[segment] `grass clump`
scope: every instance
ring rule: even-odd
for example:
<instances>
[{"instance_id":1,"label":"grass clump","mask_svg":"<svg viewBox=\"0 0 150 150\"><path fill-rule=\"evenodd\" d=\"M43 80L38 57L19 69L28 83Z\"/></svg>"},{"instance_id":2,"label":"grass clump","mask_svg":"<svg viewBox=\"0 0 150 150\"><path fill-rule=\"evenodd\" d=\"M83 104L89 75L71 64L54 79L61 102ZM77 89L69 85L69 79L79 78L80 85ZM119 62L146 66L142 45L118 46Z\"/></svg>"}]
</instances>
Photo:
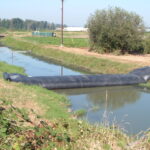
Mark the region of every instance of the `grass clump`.
<instances>
[{"instance_id":1,"label":"grass clump","mask_svg":"<svg viewBox=\"0 0 150 150\"><path fill-rule=\"evenodd\" d=\"M80 117L84 116L87 112L86 110L82 109L75 111L74 114L76 117Z\"/></svg>"},{"instance_id":2,"label":"grass clump","mask_svg":"<svg viewBox=\"0 0 150 150\"><path fill-rule=\"evenodd\" d=\"M150 89L150 82L146 82L148 83L139 84L140 87L146 88Z\"/></svg>"},{"instance_id":3,"label":"grass clump","mask_svg":"<svg viewBox=\"0 0 150 150\"><path fill-rule=\"evenodd\" d=\"M2 150L4 149L8 149L23 150L30 149L34 150L39 149L49 149L60 148L61 146L65 147L69 145L71 141L71 140L68 134L64 133L58 133L54 124L50 124L50 122L39 120L37 124L31 120L27 113L26 113L21 109L15 107L9 102L2 99L0 99L0 105L1 103L0 112L0 146Z\"/></svg>"}]
</instances>

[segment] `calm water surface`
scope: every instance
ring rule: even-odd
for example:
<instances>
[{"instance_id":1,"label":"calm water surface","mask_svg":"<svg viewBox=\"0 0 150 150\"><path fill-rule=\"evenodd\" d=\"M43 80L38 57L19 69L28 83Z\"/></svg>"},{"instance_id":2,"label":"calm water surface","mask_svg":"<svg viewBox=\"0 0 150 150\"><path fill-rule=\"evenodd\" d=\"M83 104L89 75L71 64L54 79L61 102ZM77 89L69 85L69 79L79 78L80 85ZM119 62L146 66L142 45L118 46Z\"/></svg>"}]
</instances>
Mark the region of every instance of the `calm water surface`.
<instances>
[{"instance_id":1,"label":"calm water surface","mask_svg":"<svg viewBox=\"0 0 150 150\"><path fill-rule=\"evenodd\" d=\"M135 134L143 130L143 131L147 130L150 126L150 92L149 90L131 86L125 86L123 87L109 87L91 88L77 89L57 90L56 92L67 95L71 102L73 110L86 109L87 113L82 119L87 120L92 123L99 123L108 119L110 123L116 123L122 128L130 134ZM31 56L17 52L5 47L0 47L0 61L4 61L10 64L16 65L24 68L26 73L31 76L41 76L62 75L62 69L63 71L63 75L79 75L83 73L64 67L62 67L52 62L47 62Z\"/></svg>"},{"instance_id":2,"label":"calm water surface","mask_svg":"<svg viewBox=\"0 0 150 150\"><path fill-rule=\"evenodd\" d=\"M25 69L25 73L29 75L30 76L46 76L61 75L62 69L61 65L53 64L53 62L49 63L46 62L37 58L27 55L29 54L21 53L21 51L17 52L18 51L13 51L10 49L6 47L0 47L0 61L4 61L8 63L9 64L11 64L22 67ZM67 67L63 67L63 74L66 75L70 75L72 74L79 75L82 73L66 68Z\"/></svg>"}]
</instances>

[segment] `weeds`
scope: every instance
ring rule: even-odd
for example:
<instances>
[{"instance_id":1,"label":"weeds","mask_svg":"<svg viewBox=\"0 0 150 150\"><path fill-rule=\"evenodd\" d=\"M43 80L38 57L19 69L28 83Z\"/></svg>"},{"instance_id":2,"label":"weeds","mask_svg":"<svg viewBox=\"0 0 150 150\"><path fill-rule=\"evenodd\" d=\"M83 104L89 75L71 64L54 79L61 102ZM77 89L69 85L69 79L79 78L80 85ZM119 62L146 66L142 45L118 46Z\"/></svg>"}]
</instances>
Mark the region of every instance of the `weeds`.
<instances>
[{"instance_id":1,"label":"weeds","mask_svg":"<svg viewBox=\"0 0 150 150\"><path fill-rule=\"evenodd\" d=\"M85 111L87 110L81 109L76 111L75 110L74 114L77 118L80 117L84 116L87 112Z\"/></svg>"},{"instance_id":2,"label":"weeds","mask_svg":"<svg viewBox=\"0 0 150 150\"><path fill-rule=\"evenodd\" d=\"M59 133L54 129L56 128L55 124L49 126L49 122L47 122L40 120L39 121L38 125L34 124L31 120L28 115L28 113L21 109L14 107L11 102L10 102L0 99L0 106L1 104L0 111L0 143L1 149L19 149L23 150L30 149L34 150L41 149L45 148L50 149L57 147L65 146L70 144L71 140L70 136L66 133ZM32 125L32 127L26 126L26 122L27 123Z\"/></svg>"},{"instance_id":3,"label":"weeds","mask_svg":"<svg viewBox=\"0 0 150 150\"><path fill-rule=\"evenodd\" d=\"M150 89L150 82L147 83L138 85L140 86L138 87L146 88Z\"/></svg>"}]
</instances>

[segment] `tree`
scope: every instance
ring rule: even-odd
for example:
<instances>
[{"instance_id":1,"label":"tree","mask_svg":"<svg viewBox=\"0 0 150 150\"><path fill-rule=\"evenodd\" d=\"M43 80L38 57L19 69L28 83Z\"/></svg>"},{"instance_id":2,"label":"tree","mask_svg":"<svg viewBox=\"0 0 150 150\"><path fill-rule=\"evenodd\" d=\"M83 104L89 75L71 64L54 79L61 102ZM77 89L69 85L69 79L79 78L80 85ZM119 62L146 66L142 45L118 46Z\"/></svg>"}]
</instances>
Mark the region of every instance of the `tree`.
<instances>
[{"instance_id":1,"label":"tree","mask_svg":"<svg viewBox=\"0 0 150 150\"><path fill-rule=\"evenodd\" d=\"M143 45L142 43L145 29L143 21L140 16L132 12L127 12L126 10L116 7L114 8L110 8L107 10L97 10L94 14L89 17L87 25L89 29L89 33L91 48L91 50L95 50L98 52L111 52L118 51L118 50L122 53L124 53L129 52L127 53L141 52L144 50Z\"/></svg>"},{"instance_id":2,"label":"tree","mask_svg":"<svg viewBox=\"0 0 150 150\"><path fill-rule=\"evenodd\" d=\"M8 19L4 19L2 20L1 21L1 27L8 28L10 27L10 21Z\"/></svg>"},{"instance_id":3,"label":"tree","mask_svg":"<svg viewBox=\"0 0 150 150\"><path fill-rule=\"evenodd\" d=\"M23 29L23 27L24 21L22 19L18 18L14 18L10 21L10 25L11 29L18 29L16 30L20 29L18 30Z\"/></svg>"},{"instance_id":4,"label":"tree","mask_svg":"<svg viewBox=\"0 0 150 150\"><path fill-rule=\"evenodd\" d=\"M9 29L20 30L54 30L58 27L61 27L61 24L58 24L50 23L46 21L42 21L28 20L30 19L25 20L25 21L19 18L14 18L12 19L0 19L0 27L3 28ZM66 25L62 25L65 27L66 27Z\"/></svg>"},{"instance_id":5,"label":"tree","mask_svg":"<svg viewBox=\"0 0 150 150\"><path fill-rule=\"evenodd\" d=\"M52 22L49 26L50 30L55 30L56 29L56 25L53 23Z\"/></svg>"}]
</instances>

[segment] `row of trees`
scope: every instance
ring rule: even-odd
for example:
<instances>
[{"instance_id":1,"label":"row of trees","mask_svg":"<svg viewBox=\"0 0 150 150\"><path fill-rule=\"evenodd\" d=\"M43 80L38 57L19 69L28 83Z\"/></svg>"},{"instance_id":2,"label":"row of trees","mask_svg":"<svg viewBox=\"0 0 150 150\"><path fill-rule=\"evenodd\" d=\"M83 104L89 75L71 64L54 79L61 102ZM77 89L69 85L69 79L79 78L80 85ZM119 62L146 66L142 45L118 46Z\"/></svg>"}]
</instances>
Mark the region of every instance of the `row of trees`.
<instances>
[{"instance_id":1,"label":"row of trees","mask_svg":"<svg viewBox=\"0 0 150 150\"><path fill-rule=\"evenodd\" d=\"M46 29L51 30L55 30L57 28L62 27L60 26L62 25L53 23L49 23L46 21L41 21L29 20L25 20L25 21L19 18L15 18L11 19L0 19L0 27L6 28L7 29L22 30L48 30Z\"/></svg>"},{"instance_id":2,"label":"row of trees","mask_svg":"<svg viewBox=\"0 0 150 150\"><path fill-rule=\"evenodd\" d=\"M148 44L150 45L149 41L145 46L145 27L143 21L141 17L135 13L126 11L126 10L119 8L115 7L117 8L110 8L106 10L98 10L92 15L90 17L88 21L87 26L89 29L89 34L91 46L91 50L95 50L98 52L103 53L115 52L119 51L122 53L142 53L148 51L150 52Z\"/></svg>"}]
</instances>

